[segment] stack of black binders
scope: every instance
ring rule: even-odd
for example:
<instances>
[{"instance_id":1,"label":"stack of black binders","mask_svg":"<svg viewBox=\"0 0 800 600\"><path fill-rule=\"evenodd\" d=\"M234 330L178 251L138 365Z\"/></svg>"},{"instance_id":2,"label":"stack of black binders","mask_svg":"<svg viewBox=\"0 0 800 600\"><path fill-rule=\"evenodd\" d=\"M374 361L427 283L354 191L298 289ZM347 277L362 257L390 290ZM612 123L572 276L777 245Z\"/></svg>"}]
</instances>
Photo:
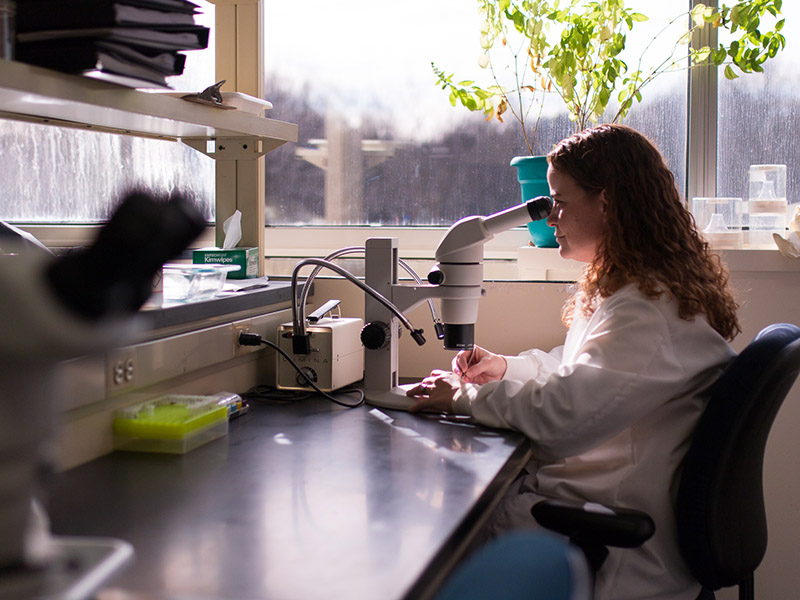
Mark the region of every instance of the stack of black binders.
<instances>
[{"instance_id":1,"label":"stack of black binders","mask_svg":"<svg viewBox=\"0 0 800 600\"><path fill-rule=\"evenodd\" d=\"M132 87L168 87L165 78L183 73L186 58L182 51L207 48L210 29L195 23L194 17L200 8L188 0L23 0L17 4L16 27L17 31L16 60L69 73L79 74Z\"/></svg>"}]
</instances>

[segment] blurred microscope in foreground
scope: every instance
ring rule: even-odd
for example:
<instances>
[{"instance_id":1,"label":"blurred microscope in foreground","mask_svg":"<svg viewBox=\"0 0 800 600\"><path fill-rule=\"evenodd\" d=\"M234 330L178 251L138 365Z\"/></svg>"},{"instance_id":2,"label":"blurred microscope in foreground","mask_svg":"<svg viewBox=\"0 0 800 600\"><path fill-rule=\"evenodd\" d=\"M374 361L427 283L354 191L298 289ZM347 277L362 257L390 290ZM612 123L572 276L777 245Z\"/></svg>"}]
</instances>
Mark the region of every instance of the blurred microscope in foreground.
<instances>
[{"instance_id":1,"label":"blurred microscope in foreground","mask_svg":"<svg viewBox=\"0 0 800 600\"><path fill-rule=\"evenodd\" d=\"M85 597L133 556L131 547L123 541L85 538L60 538L51 536L41 501L46 495L45 477L54 464L52 455L60 398L57 362L128 343L137 328L136 313L151 294L153 278L164 262L175 257L203 231L204 220L187 199L177 196L161 200L141 191L129 193L91 246L56 257L47 250L15 234L14 228L2 225L0 235L0 435L0 597ZM60 596L53 588L67 586L84 592ZM82 564L82 571L59 569L65 562Z\"/></svg>"}]
</instances>

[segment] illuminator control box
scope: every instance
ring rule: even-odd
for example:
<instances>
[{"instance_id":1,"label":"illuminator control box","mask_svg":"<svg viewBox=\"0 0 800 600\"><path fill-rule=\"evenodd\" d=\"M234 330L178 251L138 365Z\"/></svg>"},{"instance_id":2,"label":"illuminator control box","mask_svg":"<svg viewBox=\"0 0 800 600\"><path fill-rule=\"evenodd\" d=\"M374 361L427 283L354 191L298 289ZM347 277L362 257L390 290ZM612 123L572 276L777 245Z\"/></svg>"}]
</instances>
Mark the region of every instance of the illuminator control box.
<instances>
[{"instance_id":1,"label":"illuminator control box","mask_svg":"<svg viewBox=\"0 0 800 600\"><path fill-rule=\"evenodd\" d=\"M322 390L328 392L341 388L362 379L364 371L364 350L360 340L360 333L365 321L359 318L326 317L305 328L310 335L311 354L294 354L291 337L294 328L291 322L277 327L277 345L288 354L311 380ZM276 387L279 389L308 391L313 389L284 356L278 352L276 374Z\"/></svg>"}]
</instances>

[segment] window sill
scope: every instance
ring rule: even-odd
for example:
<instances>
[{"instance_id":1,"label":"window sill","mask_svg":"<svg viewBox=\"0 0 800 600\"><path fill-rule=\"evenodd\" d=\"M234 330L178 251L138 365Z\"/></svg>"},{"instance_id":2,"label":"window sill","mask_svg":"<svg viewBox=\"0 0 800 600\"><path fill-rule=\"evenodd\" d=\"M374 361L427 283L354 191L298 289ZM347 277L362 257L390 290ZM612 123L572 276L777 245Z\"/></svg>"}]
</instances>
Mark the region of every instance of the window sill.
<instances>
[{"instance_id":1,"label":"window sill","mask_svg":"<svg viewBox=\"0 0 800 600\"><path fill-rule=\"evenodd\" d=\"M581 274L582 264L575 261L561 258L557 248L539 248L528 245L524 236L511 236L505 240L491 241L487 246L484 265L484 276L486 281L575 281ZM292 246L276 247L274 238L268 246L267 271L271 276L286 277L290 276L296 264L304 258L326 256L336 249L349 245L362 246L366 237L378 237L370 234L379 232L389 237L401 237L400 255L423 279L434 264L433 251L442 233L438 231L438 237L434 239L430 234L437 230L425 230L432 243L425 248L425 238L417 229L409 244L406 235L409 230L394 230L392 235L382 228L356 231L347 230L354 239L339 239L339 245L332 244L326 247L319 244L314 248ZM733 250L717 250L723 262L732 273L761 272L783 272L792 273L800 271L800 260L786 258L776 249L737 249ZM356 256L340 264L358 276L363 276L363 264L361 256ZM323 270L320 276L328 276L332 274ZM268 237L276 229L268 228ZM311 234L309 238L318 240L317 236Z\"/></svg>"},{"instance_id":2,"label":"window sill","mask_svg":"<svg viewBox=\"0 0 800 600\"><path fill-rule=\"evenodd\" d=\"M583 266L575 261L562 259L555 248L520 247L518 251L517 265L519 273L518 278L524 280L550 280L573 281L580 275ZM730 272L734 273L753 272L800 272L800 260L785 257L776 249L715 249Z\"/></svg>"},{"instance_id":3,"label":"window sill","mask_svg":"<svg viewBox=\"0 0 800 600\"><path fill-rule=\"evenodd\" d=\"M395 228L376 227L266 227L267 274L288 277L299 260L309 257L323 257L340 248L362 246L368 237L397 237L400 241L400 254L423 279L434 263L434 251L447 229L443 227ZM537 248L530 245L530 238L526 229L518 228L497 235L485 245L485 280L555 281L574 281L580 274L582 267L580 263L560 258L557 248ZM730 272L800 272L800 260L786 258L776 249L717 250ZM29 231L49 247L70 247L90 243L96 234L99 226L39 225L20 225L22 229ZM214 229L210 227L193 245L198 247L214 245ZM364 269L358 259L345 267L357 274Z\"/></svg>"},{"instance_id":4,"label":"window sill","mask_svg":"<svg viewBox=\"0 0 800 600\"><path fill-rule=\"evenodd\" d=\"M731 272L800 272L800 260L785 257L776 249L736 249L732 250L718 250L723 262Z\"/></svg>"}]
</instances>

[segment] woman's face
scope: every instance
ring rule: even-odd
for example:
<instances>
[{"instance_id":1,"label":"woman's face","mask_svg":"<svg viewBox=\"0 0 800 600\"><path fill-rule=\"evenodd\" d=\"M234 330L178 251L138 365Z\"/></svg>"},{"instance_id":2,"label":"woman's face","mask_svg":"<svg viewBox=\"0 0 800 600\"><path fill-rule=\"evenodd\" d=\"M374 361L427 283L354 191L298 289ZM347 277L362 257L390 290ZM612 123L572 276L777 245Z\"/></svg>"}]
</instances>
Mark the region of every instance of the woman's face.
<instances>
[{"instance_id":1,"label":"woman's face","mask_svg":"<svg viewBox=\"0 0 800 600\"><path fill-rule=\"evenodd\" d=\"M547 220L547 224L554 227L560 255L565 258L586 262L593 261L600 241L607 227L605 215L606 201L604 192L594 194L582 189L573 178L556 170L550 165L547 172L548 184L555 204Z\"/></svg>"}]
</instances>

